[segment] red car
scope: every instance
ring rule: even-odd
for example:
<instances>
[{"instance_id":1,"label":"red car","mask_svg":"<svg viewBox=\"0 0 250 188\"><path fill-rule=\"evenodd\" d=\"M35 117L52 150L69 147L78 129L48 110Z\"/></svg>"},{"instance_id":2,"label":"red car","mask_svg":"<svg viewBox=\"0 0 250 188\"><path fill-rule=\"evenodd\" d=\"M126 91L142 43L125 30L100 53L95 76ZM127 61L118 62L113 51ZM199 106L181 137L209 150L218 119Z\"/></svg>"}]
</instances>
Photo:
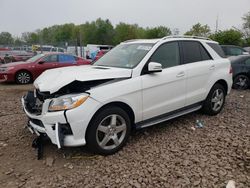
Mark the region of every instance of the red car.
<instances>
[{"instance_id":1,"label":"red car","mask_svg":"<svg viewBox=\"0 0 250 188\"><path fill-rule=\"evenodd\" d=\"M48 69L63 67L67 66L71 66L86 65L91 63L91 61L80 58L69 54L61 53L50 53L46 54L39 54L23 62L17 62L5 64L0 65L0 81L5 82L15 82L19 84L25 84L30 83L36 79L41 73Z\"/></svg>"}]
</instances>

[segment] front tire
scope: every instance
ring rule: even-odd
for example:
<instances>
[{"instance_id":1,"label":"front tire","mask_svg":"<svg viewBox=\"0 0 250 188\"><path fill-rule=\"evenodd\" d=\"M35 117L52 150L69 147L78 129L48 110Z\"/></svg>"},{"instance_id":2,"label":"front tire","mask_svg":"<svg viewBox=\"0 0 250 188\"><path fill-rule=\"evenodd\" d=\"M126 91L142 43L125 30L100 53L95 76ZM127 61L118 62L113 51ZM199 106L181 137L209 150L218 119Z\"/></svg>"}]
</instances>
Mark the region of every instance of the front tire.
<instances>
[{"instance_id":1,"label":"front tire","mask_svg":"<svg viewBox=\"0 0 250 188\"><path fill-rule=\"evenodd\" d=\"M15 79L17 84L28 84L32 82L32 76L29 72L25 71L21 71L17 73L15 77Z\"/></svg>"},{"instance_id":2,"label":"front tire","mask_svg":"<svg viewBox=\"0 0 250 188\"><path fill-rule=\"evenodd\" d=\"M204 102L203 107L202 109L205 114L212 115L210 116L217 115L223 109L225 101L226 93L225 89L222 85L217 83L211 89L205 101Z\"/></svg>"},{"instance_id":3,"label":"front tire","mask_svg":"<svg viewBox=\"0 0 250 188\"><path fill-rule=\"evenodd\" d=\"M233 82L233 88L236 89L244 90L248 88L249 88L250 84L250 81L248 77L244 75L240 75L236 76Z\"/></svg>"},{"instance_id":4,"label":"front tire","mask_svg":"<svg viewBox=\"0 0 250 188\"><path fill-rule=\"evenodd\" d=\"M131 128L131 122L129 117L127 113L122 109L118 107L112 106L113 107L108 107L101 110L98 114L94 116L93 120L90 122L86 137L87 146L92 152L103 155L110 155L115 153L121 149L126 143L130 134Z\"/></svg>"}]
</instances>

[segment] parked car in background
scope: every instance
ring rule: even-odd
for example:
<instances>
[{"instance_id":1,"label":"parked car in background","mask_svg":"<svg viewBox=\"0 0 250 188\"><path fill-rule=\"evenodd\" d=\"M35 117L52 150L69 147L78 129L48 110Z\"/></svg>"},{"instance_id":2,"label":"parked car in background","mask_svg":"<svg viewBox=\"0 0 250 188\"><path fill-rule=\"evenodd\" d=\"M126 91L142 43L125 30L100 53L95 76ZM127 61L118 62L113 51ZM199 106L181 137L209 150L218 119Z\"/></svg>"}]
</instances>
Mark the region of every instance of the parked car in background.
<instances>
[{"instance_id":1,"label":"parked car in background","mask_svg":"<svg viewBox=\"0 0 250 188\"><path fill-rule=\"evenodd\" d=\"M250 87L250 55L242 55L235 58L232 61L231 59L231 63L233 71L233 88L236 89L246 89Z\"/></svg>"},{"instance_id":2,"label":"parked car in background","mask_svg":"<svg viewBox=\"0 0 250 188\"><path fill-rule=\"evenodd\" d=\"M250 47L244 47L244 51L245 49L249 54L250 52Z\"/></svg>"},{"instance_id":3,"label":"parked car in background","mask_svg":"<svg viewBox=\"0 0 250 188\"><path fill-rule=\"evenodd\" d=\"M100 50L96 55L94 59L94 61L96 61L102 57L102 56L108 52L108 50Z\"/></svg>"},{"instance_id":4,"label":"parked car in background","mask_svg":"<svg viewBox=\"0 0 250 188\"><path fill-rule=\"evenodd\" d=\"M51 52L54 47L50 45L32 45L32 51L38 54L39 53L44 53L42 54L47 53Z\"/></svg>"},{"instance_id":5,"label":"parked car in background","mask_svg":"<svg viewBox=\"0 0 250 188\"><path fill-rule=\"evenodd\" d=\"M19 84L25 84L30 83L35 80L38 76L46 70L56 68L68 66L85 65L89 64L92 62L69 54L59 53L55 53L49 52L51 53L43 54L39 54L27 60L28 61L19 62L4 64L0 66L0 79L1 81L10 82L15 82Z\"/></svg>"},{"instance_id":6,"label":"parked car in background","mask_svg":"<svg viewBox=\"0 0 250 188\"><path fill-rule=\"evenodd\" d=\"M0 63L4 64L5 63L15 62L20 61L25 61L30 58L34 56L34 53L24 51L14 50L10 50L8 51L0 51Z\"/></svg>"},{"instance_id":7,"label":"parked car in background","mask_svg":"<svg viewBox=\"0 0 250 188\"><path fill-rule=\"evenodd\" d=\"M243 55L247 55L250 53L248 52L244 49L241 47L233 45L221 45L222 48L224 52L227 57L234 56Z\"/></svg>"},{"instance_id":8,"label":"parked car in background","mask_svg":"<svg viewBox=\"0 0 250 188\"><path fill-rule=\"evenodd\" d=\"M56 47L52 47L50 51L51 52L60 52L64 53L66 50L64 48Z\"/></svg>"},{"instance_id":9,"label":"parked car in background","mask_svg":"<svg viewBox=\"0 0 250 188\"><path fill-rule=\"evenodd\" d=\"M93 66L70 67L66 68L49 70L38 77L34 83L35 91L30 91L22 99L22 104L25 112L29 118L28 126L31 132L40 135L47 135L54 144L60 148L66 146L76 146L87 145L92 152L105 155L112 154L121 149L127 141L131 130L143 128L201 109L208 115L216 115L222 110L225 103L226 95L230 93L232 82L232 73L230 61L220 55L221 49L217 42L207 39L196 37L178 37L174 36L160 39L126 41L120 44L95 62Z\"/></svg>"},{"instance_id":10,"label":"parked car in background","mask_svg":"<svg viewBox=\"0 0 250 188\"><path fill-rule=\"evenodd\" d=\"M107 52L111 50L114 47L111 45L101 45L91 44L87 44L86 48L85 49L86 58L88 59L92 59L94 61L99 51Z\"/></svg>"}]
</instances>

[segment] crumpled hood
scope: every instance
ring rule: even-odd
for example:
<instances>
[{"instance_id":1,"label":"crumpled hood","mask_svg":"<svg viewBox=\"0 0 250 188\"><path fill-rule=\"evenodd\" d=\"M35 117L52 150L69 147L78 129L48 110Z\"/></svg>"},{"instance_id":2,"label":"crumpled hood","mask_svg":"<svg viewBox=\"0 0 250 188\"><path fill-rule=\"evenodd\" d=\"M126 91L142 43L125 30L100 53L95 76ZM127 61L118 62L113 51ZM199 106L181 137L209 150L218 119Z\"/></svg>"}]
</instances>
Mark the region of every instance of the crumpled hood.
<instances>
[{"instance_id":1,"label":"crumpled hood","mask_svg":"<svg viewBox=\"0 0 250 188\"><path fill-rule=\"evenodd\" d=\"M81 66L73 66L69 67L59 68L48 70L44 72L35 80L34 85L34 86L42 92L50 92L50 94L57 92L58 90L72 82L76 80L77 81L89 81L100 80L118 78L127 78L131 77L132 71L131 69L106 67L98 66L85 65Z\"/></svg>"}]
</instances>

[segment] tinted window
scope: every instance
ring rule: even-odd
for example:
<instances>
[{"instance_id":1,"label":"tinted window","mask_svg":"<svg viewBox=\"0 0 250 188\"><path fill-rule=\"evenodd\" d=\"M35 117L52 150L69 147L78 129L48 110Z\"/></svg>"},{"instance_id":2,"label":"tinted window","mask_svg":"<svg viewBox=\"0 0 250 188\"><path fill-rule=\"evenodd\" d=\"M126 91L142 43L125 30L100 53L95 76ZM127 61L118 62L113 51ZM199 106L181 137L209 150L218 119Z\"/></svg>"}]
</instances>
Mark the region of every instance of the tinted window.
<instances>
[{"instance_id":1,"label":"tinted window","mask_svg":"<svg viewBox=\"0 0 250 188\"><path fill-rule=\"evenodd\" d=\"M223 51L221 46L220 46L216 43L207 43L220 57L225 58L225 54L224 51Z\"/></svg>"},{"instance_id":2,"label":"tinted window","mask_svg":"<svg viewBox=\"0 0 250 188\"><path fill-rule=\"evenodd\" d=\"M200 52L201 54L202 60L211 60L212 58L211 57L205 48L200 44L199 43L200 48Z\"/></svg>"},{"instance_id":3,"label":"tinted window","mask_svg":"<svg viewBox=\"0 0 250 188\"><path fill-rule=\"evenodd\" d=\"M188 41L183 41L182 44L183 50L183 54L184 62L185 64L195 62L202 61L202 58L200 50L200 44L198 42Z\"/></svg>"},{"instance_id":4,"label":"tinted window","mask_svg":"<svg viewBox=\"0 0 250 188\"><path fill-rule=\"evenodd\" d=\"M155 52L152 56L150 61L153 62L161 63L163 68L172 67L180 64L179 46L177 42L173 42L169 43L166 43L160 46Z\"/></svg>"},{"instance_id":5,"label":"tinted window","mask_svg":"<svg viewBox=\"0 0 250 188\"><path fill-rule=\"evenodd\" d=\"M231 47L229 47L227 51L228 53L228 55L237 56L238 55L242 55L243 54L243 50L239 48Z\"/></svg>"},{"instance_id":6,"label":"tinted window","mask_svg":"<svg viewBox=\"0 0 250 188\"><path fill-rule=\"evenodd\" d=\"M45 57L42 59L46 62L57 62L57 55L49 55Z\"/></svg>"},{"instance_id":7,"label":"tinted window","mask_svg":"<svg viewBox=\"0 0 250 188\"><path fill-rule=\"evenodd\" d=\"M66 55L63 54L59 55L59 62L62 63L75 63L75 59L74 56Z\"/></svg>"}]
</instances>

